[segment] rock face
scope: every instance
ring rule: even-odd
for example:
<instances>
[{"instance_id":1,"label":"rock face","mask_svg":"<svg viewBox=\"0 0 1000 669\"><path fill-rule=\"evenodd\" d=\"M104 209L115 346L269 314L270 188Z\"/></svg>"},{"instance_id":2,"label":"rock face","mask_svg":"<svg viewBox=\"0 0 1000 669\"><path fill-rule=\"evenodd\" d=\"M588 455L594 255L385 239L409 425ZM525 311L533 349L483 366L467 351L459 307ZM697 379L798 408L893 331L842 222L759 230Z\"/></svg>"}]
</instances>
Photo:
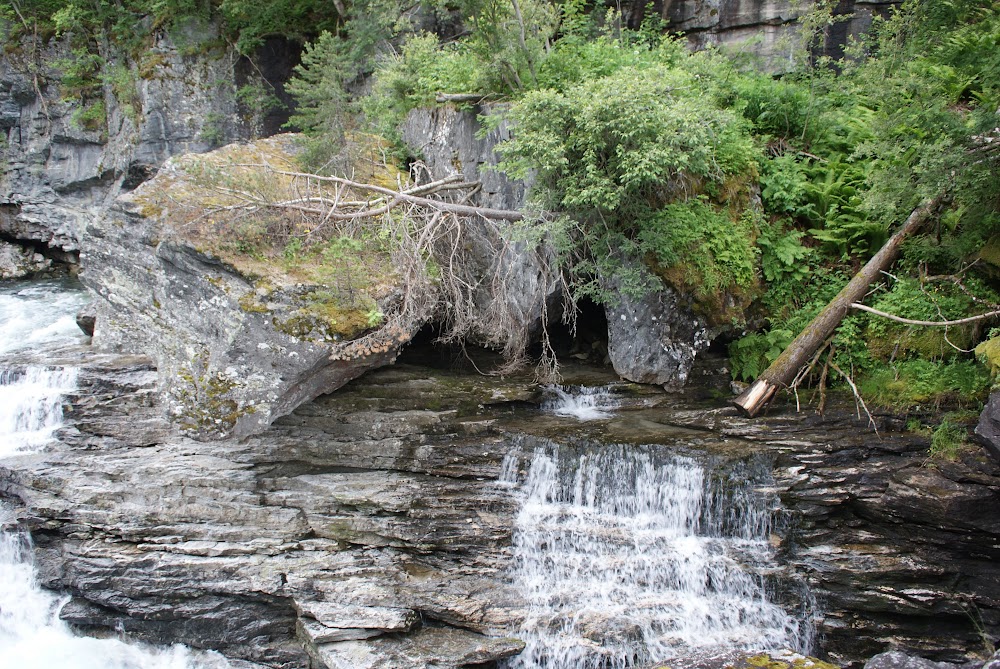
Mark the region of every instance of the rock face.
<instances>
[{"instance_id":1,"label":"rock face","mask_svg":"<svg viewBox=\"0 0 1000 669\"><path fill-rule=\"evenodd\" d=\"M303 277L290 278L278 270L280 261L271 260L272 273L261 275L227 262L206 248L211 242L188 232L189 223L178 219L176 211L163 208L165 199L199 207L203 195L181 162L169 162L156 177L120 198L108 214L95 218L85 237L82 256L85 268L81 278L95 296L96 324L94 344L105 350L149 355L156 360L168 415L184 429L202 438L255 434L302 403L333 390L370 369L391 363L413 332L400 330L387 345L371 347L359 353L347 351L317 315L327 305L318 298L334 289L325 285L312 285ZM249 147L230 146L205 156L197 170L224 163L233 151L268 151L269 158L289 160L293 140L285 136L262 140ZM232 259L252 263L247 253L235 253Z\"/></svg>"},{"instance_id":2,"label":"rock face","mask_svg":"<svg viewBox=\"0 0 1000 669\"><path fill-rule=\"evenodd\" d=\"M975 430L975 437L984 447L996 461L1000 462L1000 393L992 393L987 403L984 407Z\"/></svg>"},{"instance_id":3,"label":"rock face","mask_svg":"<svg viewBox=\"0 0 1000 669\"><path fill-rule=\"evenodd\" d=\"M637 300L619 292L620 304L606 307L608 326L608 355L616 371L625 379L677 389L685 384L697 353L710 344L713 334L691 310L687 300L659 280L660 288ZM497 302L507 305L508 322L515 322L526 340L537 337L544 321L552 325L560 320L565 286L561 283L554 252L543 244L532 250L523 243L504 246L502 237L510 230L494 231L481 224L477 242L464 259L471 273L470 281L483 283L477 299L482 327L470 333L474 342L494 346L506 346L509 342L497 339L498 329L490 315L497 313ZM510 136L511 129L505 124L479 138L481 128L476 115L503 113L503 107L486 105L467 112L448 107L411 111L402 129L405 142L425 161L433 180L460 173L469 181L482 182L478 204L501 209L519 209L525 206L529 184L512 181L495 169L499 161L495 147ZM498 295L489 279L498 275L509 279ZM547 322L542 316L547 308Z\"/></svg>"},{"instance_id":4,"label":"rock face","mask_svg":"<svg viewBox=\"0 0 1000 669\"><path fill-rule=\"evenodd\" d=\"M6 242L0 241L0 279L6 279L23 278L36 273L42 272L51 267L51 260L28 249Z\"/></svg>"},{"instance_id":5,"label":"rock face","mask_svg":"<svg viewBox=\"0 0 1000 669\"><path fill-rule=\"evenodd\" d=\"M626 391L618 417L589 424L545 418L529 405L540 397L530 382L457 375L403 364L375 372L276 421L260 436L207 443L178 436L157 407L156 371L147 359L87 354L84 359L51 361L81 365L79 391L66 398L67 425L50 451L6 459L0 466L0 498L16 503L18 519L35 537L41 581L74 596L62 617L85 629L119 629L146 641L186 643L271 667L416 669L483 666L519 651L516 631L525 615L524 603L507 576L518 497L509 486L496 484L504 457L516 450L526 459L542 438L583 446L591 442L657 444L687 454L706 450L714 456L774 463L774 482L767 487L783 501L771 530L779 555L812 586L817 647L839 663L858 663L878 651L897 646L943 661L981 648L982 640L1000 633L999 525L986 510L1000 502L1000 468L971 451L960 462L927 464L926 438L893 431L887 423L876 438L850 413L832 411L824 420L780 410L752 423L728 407L705 405L637 387Z\"/></svg>"},{"instance_id":6,"label":"rock face","mask_svg":"<svg viewBox=\"0 0 1000 669\"><path fill-rule=\"evenodd\" d=\"M789 548L791 562L805 573L817 597L820 614L816 629L823 648L836 663L853 662L889 648L901 648L936 660L961 661L969 650L981 654L985 643L1000 634L1000 545L994 540L1000 532L1000 521L992 514L982 512L1000 503L1000 466L979 449L969 448L956 462L928 460L926 438L894 433L892 421L880 421L880 439L868 433L856 421L845 419L820 421L789 416L769 419L758 438L783 451L776 460L776 484L783 490L782 501L797 517ZM798 434L808 424L822 434L804 443Z\"/></svg>"},{"instance_id":7,"label":"rock face","mask_svg":"<svg viewBox=\"0 0 1000 669\"><path fill-rule=\"evenodd\" d=\"M787 71L796 66L796 59L803 48L800 27L795 23L817 4L808 0L663 0L659 5L661 18L666 21L671 31L683 32L692 47L698 49L714 46L728 47L757 56L764 65L775 71ZM837 58L843 55L843 48L849 36L858 36L869 29L873 16L887 13L891 7L899 5L897 0L846 0L836 4L834 13L844 18L830 27L822 52ZM629 22L636 28L641 22L640 16L629 16Z\"/></svg>"},{"instance_id":8,"label":"rock face","mask_svg":"<svg viewBox=\"0 0 1000 669\"><path fill-rule=\"evenodd\" d=\"M543 311L557 312L563 288L557 268L552 266L553 253L543 244L533 248L523 242L511 242L511 228L498 227L482 221L468 221L466 231L469 241L461 259L469 281L477 286L475 297L478 324L468 333L474 342L490 346L517 348L538 335L544 321ZM503 106L483 105L472 111L459 111L452 107L413 110L401 128L403 140L428 168L427 180L435 180L460 173L468 182L480 182L481 189L476 196L476 204L497 209L519 210L525 207L528 184L511 180L495 169L500 159L495 150L498 144L510 138L510 128L504 123L481 138L477 114L503 114ZM498 326L498 321L505 321L505 326Z\"/></svg>"},{"instance_id":9,"label":"rock face","mask_svg":"<svg viewBox=\"0 0 1000 669\"><path fill-rule=\"evenodd\" d=\"M6 146L5 178L0 182L0 233L12 239L29 240L69 254L78 251L84 230L94 216L108 207L121 188L132 188L156 171L165 158L186 152L203 151L242 135L236 102L234 66L239 58L231 51L197 47L218 36L211 26L190 26L176 30L172 37L159 33L139 64L118 53L101 54L127 74L117 90L105 83L102 99L91 101L93 110L102 104L104 112L94 121L80 121L80 105L61 100L58 71L51 65L70 55L68 43L55 40L37 49L26 40L21 49L6 51L0 59L0 132ZM29 73L40 70L38 77Z\"/></svg>"},{"instance_id":10,"label":"rock face","mask_svg":"<svg viewBox=\"0 0 1000 669\"><path fill-rule=\"evenodd\" d=\"M69 398L63 444L51 452L5 460L0 467L0 497L22 504L21 520L33 530L42 581L75 595L62 617L86 629L116 629L156 643L179 641L273 667L341 667L392 669L480 666L518 652L524 645L502 634L517 618L517 595L497 576L505 564L516 500L495 482L506 445L487 419L461 415L452 402L475 406L493 396L492 388L475 380L455 381L388 369L378 373L374 382L307 405L274 425L264 438L202 443L174 435L156 405L156 369L139 358L96 356L83 363L79 392ZM446 407L434 410L422 408L436 401Z\"/></svg>"}]
</instances>

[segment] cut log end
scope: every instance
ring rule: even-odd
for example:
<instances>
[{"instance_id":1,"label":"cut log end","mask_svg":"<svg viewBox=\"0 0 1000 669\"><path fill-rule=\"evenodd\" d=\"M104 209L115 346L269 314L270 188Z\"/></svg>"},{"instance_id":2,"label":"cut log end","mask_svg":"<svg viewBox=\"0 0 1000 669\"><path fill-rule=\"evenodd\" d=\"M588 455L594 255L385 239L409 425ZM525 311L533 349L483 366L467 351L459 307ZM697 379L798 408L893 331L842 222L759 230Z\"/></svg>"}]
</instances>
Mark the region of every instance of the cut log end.
<instances>
[{"instance_id":1,"label":"cut log end","mask_svg":"<svg viewBox=\"0 0 1000 669\"><path fill-rule=\"evenodd\" d=\"M749 418L755 418L759 413L765 409L778 390L779 386L764 379L758 379L739 395L733 402L743 415Z\"/></svg>"}]
</instances>

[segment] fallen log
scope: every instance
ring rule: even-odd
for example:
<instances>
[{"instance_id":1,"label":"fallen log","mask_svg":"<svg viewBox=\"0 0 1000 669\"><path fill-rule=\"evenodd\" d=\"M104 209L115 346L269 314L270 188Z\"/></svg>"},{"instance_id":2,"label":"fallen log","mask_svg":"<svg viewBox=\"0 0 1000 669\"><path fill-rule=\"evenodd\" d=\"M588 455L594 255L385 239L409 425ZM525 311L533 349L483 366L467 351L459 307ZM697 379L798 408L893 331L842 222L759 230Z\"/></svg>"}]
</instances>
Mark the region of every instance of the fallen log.
<instances>
[{"instance_id":1,"label":"fallen log","mask_svg":"<svg viewBox=\"0 0 1000 669\"><path fill-rule=\"evenodd\" d=\"M780 388L789 387L802 367L815 356L816 352L833 333L854 303L859 302L880 273L888 269L896 259L903 241L918 230L930 219L945 198L940 196L916 208L900 228L835 297L803 330L785 349L777 359L742 393L734 401L735 406L747 417L753 418L765 409Z\"/></svg>"}]
</instances>

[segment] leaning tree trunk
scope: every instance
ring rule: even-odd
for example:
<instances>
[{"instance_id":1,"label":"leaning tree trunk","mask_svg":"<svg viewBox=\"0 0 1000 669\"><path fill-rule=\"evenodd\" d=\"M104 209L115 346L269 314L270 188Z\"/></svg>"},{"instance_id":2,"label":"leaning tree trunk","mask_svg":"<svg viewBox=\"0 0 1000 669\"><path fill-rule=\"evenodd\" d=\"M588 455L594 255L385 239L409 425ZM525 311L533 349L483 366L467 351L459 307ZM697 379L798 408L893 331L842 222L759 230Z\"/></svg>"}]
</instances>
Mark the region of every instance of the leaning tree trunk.
<instances>
[{"instance_id":1,"label":"leaning tree trunk","mask_svg":"<svg viewBox=\"0 0 1000 669\"><path fill-rule=\"evenodd\" d=\"M801 368L810 361L817 351L836 329L850 308L851 304L862 299L871 283L894 262L904 239L918 230L932 214L941 201L940 197L922 205L913 211L903 225L835 297L786 348L778 358L759 376L757 380L734 400L734 404L748 417L755 417L769 404L779 388L786 387L793 381Z\"/></svg>"}]
</instances>

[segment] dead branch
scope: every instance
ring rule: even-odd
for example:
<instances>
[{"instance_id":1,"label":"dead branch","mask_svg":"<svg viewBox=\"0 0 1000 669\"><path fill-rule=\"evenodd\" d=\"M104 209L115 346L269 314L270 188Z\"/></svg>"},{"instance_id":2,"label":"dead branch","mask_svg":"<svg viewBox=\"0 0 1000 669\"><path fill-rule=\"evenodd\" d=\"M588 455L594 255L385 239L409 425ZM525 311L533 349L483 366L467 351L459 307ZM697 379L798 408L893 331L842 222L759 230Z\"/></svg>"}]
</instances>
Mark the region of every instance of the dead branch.
<instances>
[{"instance_id":1,"label":"dead branch","mask_svg":"<svg viewBox=\"0 0 1000 669\"><path fill-rule=\"evenodd\" d=\"M864 311L899 323L916 326L939 327L947 327L965 324L1000 316L1000 310L960 319L941 321L929 321L910 319L898 316L858 303L852 303L848 306L852 308Z\"/></svg>"}]
</instances>

